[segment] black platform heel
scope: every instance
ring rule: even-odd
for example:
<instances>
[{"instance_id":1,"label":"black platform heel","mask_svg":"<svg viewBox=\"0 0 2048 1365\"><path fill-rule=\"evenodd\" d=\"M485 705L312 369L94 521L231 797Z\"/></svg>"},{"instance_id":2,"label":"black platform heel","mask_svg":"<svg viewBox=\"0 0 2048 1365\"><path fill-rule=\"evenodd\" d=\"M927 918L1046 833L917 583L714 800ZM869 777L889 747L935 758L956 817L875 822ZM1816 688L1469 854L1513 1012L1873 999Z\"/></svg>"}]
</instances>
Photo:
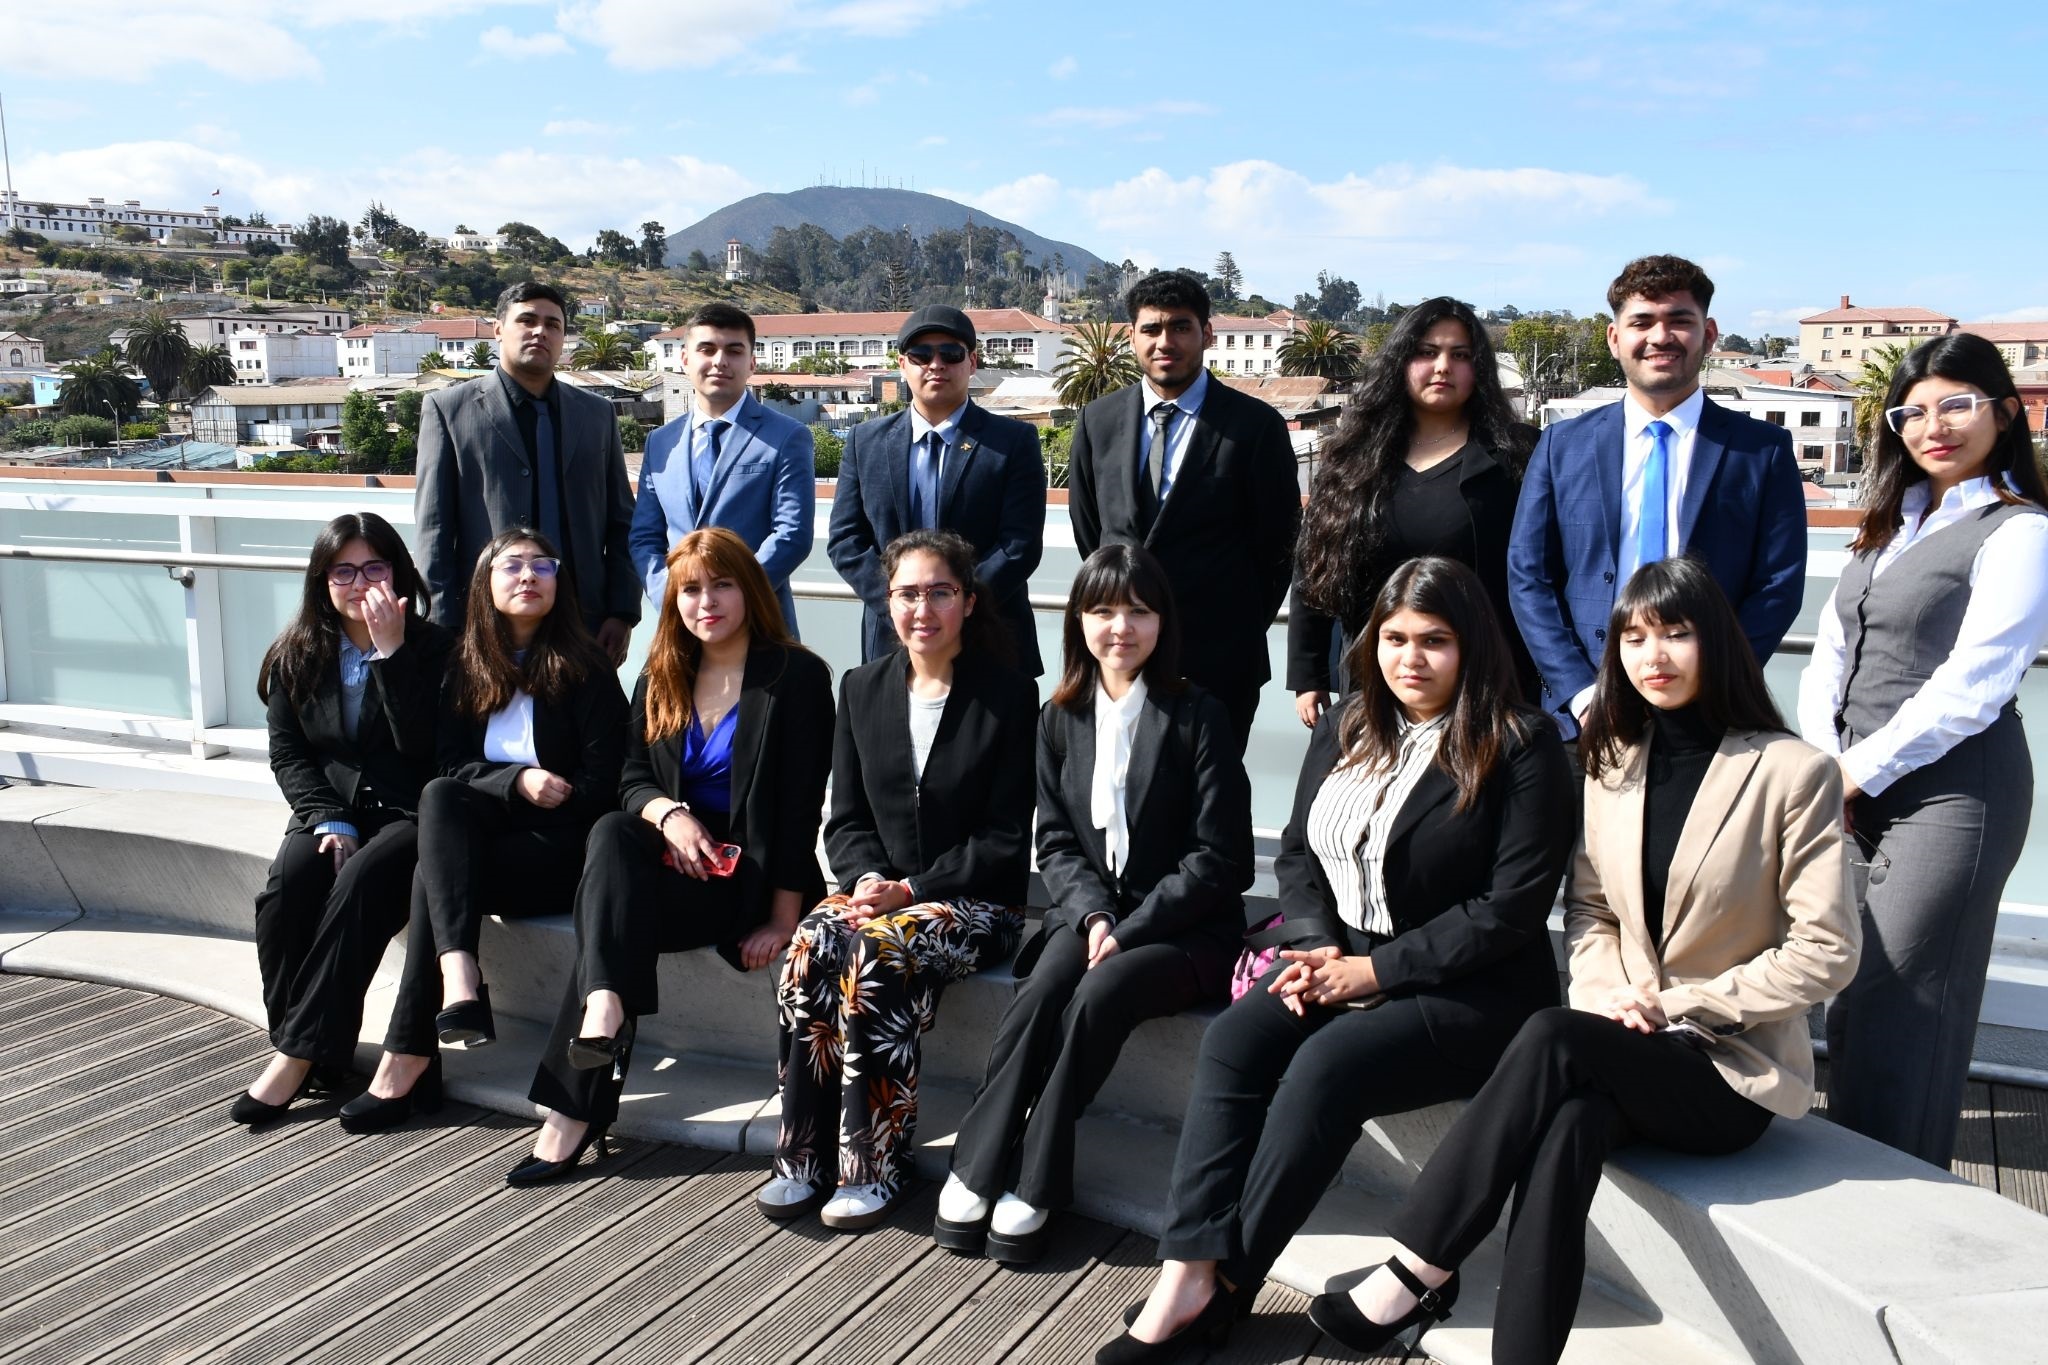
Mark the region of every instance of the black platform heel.
<instances>
[{"instance_id":1,"label":"black platform heel","mask_svg":"<svg viewBox=\"0 0 2048 1365\"><path fill-rule=\"evenodd\" d=\"M1322 1293L1313 1299L1308 1313L1315 1326L1333 1339L1361 1354L1375 1353L1413 1326L1417 1328L1414 1338L1403 1348L1403 1363L1418 1347L1426 1327L1448 1319L1459 1294L1460 1282L1456 1272L1438 1289L1429 1289L1395 1256L1383 1264L1419 1300L1414 1308L1391 1324L1379 1324L1364 1316L1347 1292Z\"/></svg>"},{"instance_id":2,"label":"black platform heel","mask_svg":"<svg viewBox=\"0 0 2048 1365\"><path fill-rule=\"evenodd\" d=\"M406 1094L387 1098L374 1095L367 1089L343 1105L339 1112L339 1122L344 1131L359 1135L387 1131L401 1125L417 1113L431 1113L439 1110L445 1100L440 1056L436 1055L430 1058L426 1069L415 1081Z\"/></svg>"},{"instance_id":3,"label":"black platform heel","mask_svg":"<svg viewBox=\"0 0 2048 1365\"><path fill-rule=\"evenodd\" d=\"M1186 1347L1195 1344L1213 1347L1222 1344L1227 1338L1236 1316L1235 1298L1220 1282L1214 1285L1210 1298L1196 1317L1171 1336L1157 1343L1143 1342L1127 1331L1100 1347L1094 1357L1095 1365L1151 1365L1173 1359Z\"/></svg>"},{"instance_id":4,"label":"black platform heel","mask_svg":"<svg viewBox=\"0 0 2048 1365\"><path fill-rule=\"evenodd\" d=\"M495 1042L495 1029L487 985L480 984L476 1000L461 1002L439 1011L435 1018L438 1040L442 1047L476 1048Z\"/></svg>"},{"instance_id":5,"label":"black platform heel","mask_svg":"<svg viewBox=\"0 0 2048 1365\"><path fill-rule=\"evenodd\" d=\"M231 1107L231 1118L234 1122L254 1128L268 1124L283 1116L294 1102L311 1090L315 1068L311 1068L284 1102L275 1104L258 1100L246 1090L236 1098Z\"/></svg>"},{"instance_id":6,"label":"black platform heel","mask_svg":"<svg viewBox=\"0 0 2048 1365\"><path fill-rule=\"evenodd\" d=\"M510 1187L523 1188L550 1183L560 1179L576 1167L587 1149L596 1146L597 1155L594 1161L611 1155L606 1127L589 1127L569 1156L559 1161L549 1161L533 1156L507 1173L505 1180Z\"/></svg>"}]
</instances>

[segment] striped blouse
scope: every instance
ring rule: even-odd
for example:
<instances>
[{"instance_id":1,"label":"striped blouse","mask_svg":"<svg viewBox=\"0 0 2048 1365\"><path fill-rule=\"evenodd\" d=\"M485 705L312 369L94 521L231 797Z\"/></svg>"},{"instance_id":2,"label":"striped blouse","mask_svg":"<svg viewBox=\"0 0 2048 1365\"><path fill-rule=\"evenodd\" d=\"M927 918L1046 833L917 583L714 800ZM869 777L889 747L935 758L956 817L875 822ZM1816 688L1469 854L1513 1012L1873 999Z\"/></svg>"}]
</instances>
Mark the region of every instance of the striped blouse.
<instances>
[{"instance_id":1,"label":"striped blouse","mask_svg":"<svg viewBox=\"0 0 2048 1365\"><path fill-rule=\"evenodd\" d=\"M1317 857L1335 897L1339 916L1351 928L1388 938L1396 932L1385 889L1384 864L1393 825L1403 805L1434 760L1443 734L1445 718L1440 716L1420 725L1403 725L1398 751L1392 769L1354 765L1337 767L1325 779L1311 805L1305 834L1308 847Z\"/></svg>"}]
</instances>

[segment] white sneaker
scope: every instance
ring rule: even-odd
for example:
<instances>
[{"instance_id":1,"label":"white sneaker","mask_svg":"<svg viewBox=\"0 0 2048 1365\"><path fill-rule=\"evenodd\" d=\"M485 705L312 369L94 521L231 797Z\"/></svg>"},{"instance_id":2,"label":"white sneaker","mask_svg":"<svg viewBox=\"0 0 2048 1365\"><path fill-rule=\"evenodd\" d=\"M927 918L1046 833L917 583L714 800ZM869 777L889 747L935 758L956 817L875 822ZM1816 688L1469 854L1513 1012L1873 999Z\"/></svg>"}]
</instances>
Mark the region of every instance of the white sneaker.
<instances>
[{"instance_id":1,"label":"white sneaker","mask_svg":"<svg viewBox=\"0 0 2048 1365\"><path fill-rule=\"evenodd\" d=\"M938 1204L938 1217L945 1222L956 1224L981 1224L991 1217L991 1201L976 1194L966 1186L957 1174L949 1174L940 1192Z\"/></svg>"},{"instance_id":2,"label":"white sneaker","mask_svg":"<svg viewBox=\"0 0 2048 1365\"><path fill-rule=\"evenodd\" d=\"M1050 1211L1033 1207L1013 1193L1004 1193L996 1204L991 1217L990 1232L1004 1237L1018 1238L1031 1236L1044 1228Z\"/></svg>"},{"instance_id":3,"label":"white sneaker","mask_svg":"<svg viewBox=\"0 0 2048 1365\"><path fill-rule=\"evenodd\" d=\"M834 1229L859 1231L872 1227L886 1216L896 1200L896 1192L883 1183L842 1186L824 1205L820 1214L821 1222Z\"/></svg>"},{"instance_id":4,"label":"white sneaker","mask_svg":"<svg viewBox=\"0 0 2048 1365\"><path fill-rule=\"evenodd\" d=\"M825 1193L807 1182L779 1176L761 1188L756 1195L757 1209L770 1218L791 1218L817 1208Z\"/></svg>"}]
</instances>

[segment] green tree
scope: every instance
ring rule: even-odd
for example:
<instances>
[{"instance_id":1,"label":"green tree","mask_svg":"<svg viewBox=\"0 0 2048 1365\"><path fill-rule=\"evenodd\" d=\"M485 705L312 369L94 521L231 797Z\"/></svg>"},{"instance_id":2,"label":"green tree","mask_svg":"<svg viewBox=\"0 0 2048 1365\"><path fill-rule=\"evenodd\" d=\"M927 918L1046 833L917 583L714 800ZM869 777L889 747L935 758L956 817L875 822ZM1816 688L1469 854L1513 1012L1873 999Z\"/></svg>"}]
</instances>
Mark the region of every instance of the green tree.
<instances>
[{"instance_id":1,"label":"green tree","mask_svg":"<svg viewBox=\"0 0 2048 1365\"><path fill-rule=\"evenodd\" d=\"M131 224L124 224L114 229L112 234L115 239L123 243L139 245L151 241L150 235L144 228Z\"/></svg>"},{"instance_id":2,"label":"green tree","mask_svg":"<svg viewBox=\"0 0 2048 1365\"><path fill-rule=\"evenodd\" d=\"M470 368L489 369L494 363L494 354L490 341L477 341L466 356L466 363Z\"/></svg>"},{"instance_id":3,"label":"green tree","mask_svg":"<svg viewBox=\"0 0 2048 1365\"><path fill-rule=\"evenodd\" d=\"M615 229L605 229L598 232L594 246L597 259L607 264L615 266L634 266L639 264L641 259L639 246L629 237Z\"/></svg>"},{"instance_id":4,"label":"green tree","mask_svg":"<svg viewBox=\"0 0 2048 1365\"><path fill-rule=\"evenodd\" d=\"M1868 455L1874 448L1877 428L1897 370L1909 351L1904 344L1882 344L1875 348L1872 359L1863 361L1855 382L1854 424L1857 447Z\"/></svg>"},{"instance_id":5,"label":"green tree","mask_svg":"<svg viewBox=\"0 0 2048 1365\"><path fill-rule=\"evenodd\" d=\"M712 268L709 258L701 249L693 249L689 254L686 260L687 269L693 272L709 272Z\"/></svg>"},{"instance_id":6,"label":"green tree","mask_svg":"<svg viewBox=\"0 0 2048 1365\"><path fill-rule=\"evenodd\" d=\"M295 250L311 264L322 265L338 270L345 270L348 266L349 226L341 220L323 215L311 215L292 235L291 239Z\"/></svg>"},{"instance_id":7,"label":"green tree","mask_svg":"<svg viewBox=\"0 0 2048 1365\"><path fill-rule=\"evenodd\" d=\"M244 241L243 246L246 255L255 260L264 260L281 255L284 249L273 241L253 238Z\"/></svg>"},{"instance_id":8,"label":"green tree","mask_svg":"<svg viewBox=\"0 0 2048 1365\"><path fill-rule=\"evenodd\" d=\"M1776 359L1782 356L1790 347L1790 342L1788 338L1771 335L1766 335L1763 339L1763 354L1770 359Z\"/></svg>"},{"instance_id":9,"label":"green tree","mask_svg":"<svg viewBox=\"0 0 2048 1365\"><path fill-rule=\"evenodd\" d=\"M819 479L837 479L843 454L844 439L825 425L813 425L811 429L814 442L815 477Z\"/></svg>"},{"instance_id":10,"label":"green tree","mask_svg":"<svg viewBox=\"0 0 2048 1365\"><path fill-rule=\"evenodd\" d=\"M126 342L125 359L145 376L158 402L169 404L176 395L194 349L185 330L160 307L148 311L133 327Z\"/></svg>"},{"instance_id":11,"label":"green tree","mask_svg":"<svg viewBox=\"0 0 2048 1365\"><path fill-rule=\"evenodd\" d=\"M1071 337L1068 351L1053 372L1062 405L1077 409L1104 395L1137 382L1141 370L1129 343L1128 329L1121 324L1101 321L1080 323Z\"/></svg>"},{"instance_id":12,"label":"green tree","mask_svg":"<svg viewBox=\"0 0 2048 1365\"><path fill-rule=\"evenodd\" d=\"M569 360L573 368L588 370L620 370L634 368L633 360L637 347L630 335L622 332L600 331L585 333L580 339Z\"/></svg>"},{"instance_id":13,"label":"green tree","mask_svg":"<svg viewBox=\"0 0 2048 1365\"><path fill-rule=\"evenodd\" d=\"M224 343L194 349L188 359L182 379L183 388L189 396L195 397L211 387L233 385L236 377L232 356Z\"/></svg>"},{"instance_id":14,"label":"green tree","mask_svg":"<svg viewBox=\"0 0 2048 1365\"><path fill-rule=\"evenodd\" d=\"M664 267L666 254L666 230L659 221L650 220L640 225L641 237L639 253L641 266L649 270L659 270Z\"/></svg>"},{"instance_id":15,"label":"green tree","mask_svg":"<svg viewBox=\"0 0 2048 1365\"><path fill-rule=\"evenodd\" d=\"M113 444L116 438L114 421L105 417L80 414L57 419L52 428L52 436L55 443L68 446L107 446Z\"/></svg>"},{"instance_id":16,"label":"green tree","mask_svg":"<svg viewBox=\"0 0 2048 1365\"><path fill-rule=\"evenodd\" d=\"M834 375L848 373L850 365L844 358L834 354L821 353L799 359L792 364L790 372L818 375Z\"/></svg>"},{"instance_id":17,"label":"green tree","mask_svg":"<svg viewBox=\"0 0 2048 1365\"><path fill-rule=\"evenodd\" d=\"M376 472L386 467L392 453L392 442L385 418L374 398L368 392L354 391L347 394L343 403L341 426L343 447L350 457L349 467L356 472Z\"/></svg>"},{"instance_id":18,"label":"green tree","mask_svg":"<svg viewBox=\"0 0 2048 1365\"><path fill-rule=\"evenodd\" d=\"M1305 293L1297 295L1293 306L1296 312L1311 315L1335 322L1352 318L1359 313L1362 295L1356 283L1321 270L1316 277L1317 291L1312 294ZM1366 321L1381 321L1377 317L1360 319Z\"/></svg>"},{"instance_id":19,"label":"green tree","mask_svg":"<svg viewBox=\"0 0 2048 1365\"><path fill-rule=\"evenodd\" d=\"M1336 385L1348 384L1356 378L1362 366L1363 358L1359 339L1325 319L1317 318L1303 323L1280 346L1277 355L1280 373L1287 376L1322 376Z\"/></svg>"},{"instance_id":20,"label":"green tree","mask_svg":"<svg viewBox=\"0 0 2048 1365\"><path fill-rule=\"evenodd\" d=\"M71 415L106 415L110 420L117 414L131 414L140 406L141 394L138 385L124 370L121 360L110 347L94 355L71 362L60 368L66 376L59 390L58 405L63 413Z\"/></svg>"},{"instance_id":21,"label":"green tree","mask_svg":"<svg viewBox=\"0 0 2048 1365\"><path fill-rule=\"evenodd\" d=\"M1747 338L1739 334L1729 334L1721 337L1718 348L1725 351L1747 354L1756 354L1756 348Z\"/></svg>"},{"instance_id":22,"label":"green tree","mask_svg":"<svg viewBox=\"0 0 2048 1365\"><path fill-rule=\"evenodd\" d=\"M418 435L425 394L416 389L400 391L393 400L392 420L397 429L393 438L390 460L392 464L410 467L416 459Z\"/></svg>"},{"instance_id":23,"label":"green tree","mask_svg":"<svg viewBox=\"0 0 2048 1365\"><path fill-rule=\"evenodd\" d=\"M436 348L425 353L417 363L416 372L423 374L437 371L447 366L449 362L443 354Z\"/></svg>"},{"instance_id":24,"label":"green tree","mask_svg":"<svg viewBox=\"0 0 2048 1365\"><path fill-rule=\"evenodd\" d=\"M1070 424L1041 430L1041 451L1047 472L1048 488L1065 488L1070 486L1070 468L1073 428Z\"/></svg>"},{"instance_id":25,"label":"green tree","mask_svg":"<svg viewBox=\"0 0 2048 1365\"><path fill-rule=\"evenodd\" d=\"M1224 251L1217 256L1212 275L1212 294L1218 303L1228 304L1237 302L1243 279L1242 271L1235 261L1232 252Z\"/></svg>"},{"instance_id":26,"label":"green tree","mask_svg":"<svg viewBox=\"0 0 2048 1365\"><path fill-rule=\"evenodd\" d=\"M629 416L619 418L618 426L622 448L626 452L638 452L644 450L647 430L644 424L636 418Z\"/></svg>"}]
</instances>

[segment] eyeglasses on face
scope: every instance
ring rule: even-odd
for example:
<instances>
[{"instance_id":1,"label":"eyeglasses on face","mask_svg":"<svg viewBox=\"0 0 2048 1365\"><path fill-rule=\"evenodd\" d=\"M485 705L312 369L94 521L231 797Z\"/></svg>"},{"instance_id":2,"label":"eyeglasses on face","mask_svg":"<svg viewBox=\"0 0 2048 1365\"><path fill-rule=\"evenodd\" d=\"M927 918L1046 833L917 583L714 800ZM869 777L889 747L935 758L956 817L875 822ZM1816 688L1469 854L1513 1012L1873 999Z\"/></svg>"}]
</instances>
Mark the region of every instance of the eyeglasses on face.
<instances>
[{"instance_id":1,"label":"eyeglasses on face","mask_svg":"<svg viewBox=\"0 0 2048 1365\"><path fill-rule=\"evenodd\" d=\"M891 589L888 595L893 605L906 609L913 609L923 602L937 609L944 609L959 600L962 590L951 584L938 584L927 588L905 587Z\"/></svg>"},{"instance_id":2,"label":"eyeglasses on face","mask_svg":"<svg viewBox=\"0 0 2048 1365\"><path fill-rule=\"evenodd\" d=\"M1933 405L1932 413L1945 426L1952 428L1967 425L1974 419L1979 408L1994 404L1997 400L1979 394L1965 392L1946 396ZM1920 427L1930 415L1930 409L1919 405L1904 405L1886 409L1883 416L1887 424L1896 434L1904 435L1908 430Z\"/></svg>"},{"instance_id":3,"label":"eyeglasses on face","mask_svg":"<svg viewBox=\"0 0 2048 1365\"><path fill-rule=\"evenodd\" d=\"M536 578L551 579L556 576L561 562L559 558L546 556L525 557L514 555L505 555L493 561L493 568L498 575L509 579L518 577L530 569Z\"/></svg>"},{"instance_id":4,"label":"eyeglasses on face","mask_svg":"<svg viewBox=\"0 0 2048 1365\"><path fill-rule=\"evenodd\" d=\"M367 583L378 583L388 581L392 573L390 563L382 560L372 560L359 564L344 562L331 563L326 572L326 579L330 584L338 586L350 586L360 577Z\"/></svg>"},{"instance_id":5,"label":"eyeglasses on face","mask_svg":"<svg viewBox=\"0 0 2048 1365\"><path fill-rule=\"evenodd\" d=\"M949 342L940 344L920 343L906 348L900 353L917 365L928 367L936 360L947 365L962 364L968 357L968 348L962 344Z\"/></svg>"}]
</instances>

